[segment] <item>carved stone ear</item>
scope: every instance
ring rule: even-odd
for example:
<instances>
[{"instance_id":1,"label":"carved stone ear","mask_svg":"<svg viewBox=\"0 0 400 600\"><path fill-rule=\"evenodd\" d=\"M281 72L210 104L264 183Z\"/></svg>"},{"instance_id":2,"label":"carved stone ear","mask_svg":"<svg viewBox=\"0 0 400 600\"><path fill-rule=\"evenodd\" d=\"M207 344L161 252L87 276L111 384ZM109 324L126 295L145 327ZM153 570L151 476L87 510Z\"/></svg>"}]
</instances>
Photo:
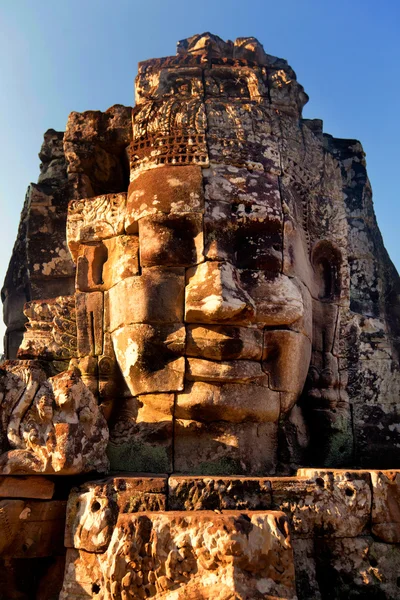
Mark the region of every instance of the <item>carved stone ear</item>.
<instances>
[{"instance_id":1,"label":"carved stone ear","mask_svg":"<svg viewBox=\"0 0 400 600\"><path fill-rule=\"evenodd\" d=\"M340 267L342 259L340 250L329 241L324 240L317 243L312 252L312 264L315 272L318 289L318 299L326 301L332 301L336 299L340 296L341 289L340 272Z\"/></svg>"}]
</instances>

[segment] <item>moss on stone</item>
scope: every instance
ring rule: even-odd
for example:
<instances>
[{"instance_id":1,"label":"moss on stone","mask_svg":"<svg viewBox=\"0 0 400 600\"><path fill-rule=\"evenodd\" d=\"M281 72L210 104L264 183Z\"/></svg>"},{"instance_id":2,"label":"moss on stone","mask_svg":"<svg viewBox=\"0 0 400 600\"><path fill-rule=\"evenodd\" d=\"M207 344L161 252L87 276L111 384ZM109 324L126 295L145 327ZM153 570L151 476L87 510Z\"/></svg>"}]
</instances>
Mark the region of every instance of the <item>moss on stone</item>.
<instances>
[{"instance_id":1,"label":"moss on stone","mask_svg":"<svg viewBox=\"0 0 400 600\"><path fill-rule=\"evenodd\" d=\"M107 448L107 453L110 463L110 469L118 471L147 472L160 473L172 471L171 461L166 449L161 446L153 446L149 444L143 444L136 442L127 443L119 445L109 444Z\"/></svg>"}]
</instances>

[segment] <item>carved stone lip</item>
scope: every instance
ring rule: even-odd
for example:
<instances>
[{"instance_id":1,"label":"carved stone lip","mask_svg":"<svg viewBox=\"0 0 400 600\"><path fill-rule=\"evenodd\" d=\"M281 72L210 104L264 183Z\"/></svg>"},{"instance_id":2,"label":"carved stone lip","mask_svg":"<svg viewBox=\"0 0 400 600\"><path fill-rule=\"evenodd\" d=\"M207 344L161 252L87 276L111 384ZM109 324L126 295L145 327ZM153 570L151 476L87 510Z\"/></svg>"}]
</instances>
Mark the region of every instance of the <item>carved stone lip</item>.
<instances>
[{"instance_id":1,"label":"carved stone lip","mask_svg":"<svg viewBox=\"0 0 400 600\"><path fill-rule=\"evenodd\" d=\"M186 359L185 379L188 381L219 382L228 383L244 383L259 382L261 383L267 379L266 375L262 369L261 363L257 361L244 359L219 361L200 358L189 358Z\"/></svg>"}]
</instances>

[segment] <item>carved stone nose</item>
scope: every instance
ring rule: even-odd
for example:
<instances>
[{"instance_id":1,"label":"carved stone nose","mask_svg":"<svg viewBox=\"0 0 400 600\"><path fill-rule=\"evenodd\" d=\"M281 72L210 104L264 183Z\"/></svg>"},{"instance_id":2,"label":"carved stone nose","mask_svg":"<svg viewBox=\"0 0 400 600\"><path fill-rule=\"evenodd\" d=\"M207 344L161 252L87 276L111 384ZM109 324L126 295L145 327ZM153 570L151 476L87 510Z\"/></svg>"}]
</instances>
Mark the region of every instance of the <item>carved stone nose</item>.
<instances>
[{"instance_id":1,"label":"carved stone nose","mask_svg":"<svg viewBox=\"0 0 400 600\"><path fill-rule=\"evenodd\" d=\"M251 298L242 287L235 267L229 263L225 263L209 261L201 264L188 271L188 280L186 288L185 311L185 321L193 323L215 323L231 321L235 323L252 319L255 314L255 305Z\"/></svg>"}]
</instances>

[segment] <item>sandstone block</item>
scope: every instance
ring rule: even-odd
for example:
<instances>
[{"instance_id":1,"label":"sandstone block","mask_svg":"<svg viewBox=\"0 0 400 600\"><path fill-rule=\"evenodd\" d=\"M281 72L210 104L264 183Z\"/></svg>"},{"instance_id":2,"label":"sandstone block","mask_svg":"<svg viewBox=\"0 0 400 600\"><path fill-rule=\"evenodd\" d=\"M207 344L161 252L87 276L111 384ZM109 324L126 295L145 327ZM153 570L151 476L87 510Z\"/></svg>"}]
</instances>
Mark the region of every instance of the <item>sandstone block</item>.
<instances>
[{"instance_id":1,"label":"sandstone block","mask_svg":"<svg viewBox=\"0 0 400 600\"><path fill-rule=\"evenodd\" d=\"M282 269L282 221L277 219L270 215L266 207L256 204L253 199L238 204L219 201L206 201L206 208L204 218L205 244L205 256L210 260L229 261L241 269L260 269L269 271L273 273L280 273Z\"/></svg>"},{"instance_id":2,"label":"sandstone block","mask_svg":"<svg viewBox=\"0 0 400 600\"><path fill-rule=\"evenodd\" d=\"M23 339L18 350L18 358L24 359L35 358L45 360L60 360L74 358L77 353L77 332L75 300L74 296L59 297L45 301L41 300L34 300L25 304L24 313L28 319Z\"/></svg>"},{"instance_id":3,"label":"sandstone block","mask_svg":"<svg viewBox=\"0 0 400 600\"><path fill-rule=\"evenodd\" d=\"M107 451L112 471L129 471L133 473L161 473L173 471L173 422L174 394L158 394L147 394L134 398L121 399L116 402L115 411L110 422L110 440Z\"/></svg>"},{"instance_id":4,"label":"sandstone block","mask_svg":"<svg viewBox=\"0 0 400 600\"><path fill-rule=\"evenodd\" d=\"M1 525L0 550L2 558L31 558L51 556L63 553L63 534L65 523L66 501L44 501L8 499L0 501L0 521Z\"/></svg>"},{"instance_id":5,"label":"sandstone block","mask_svg":"<svg viewBox=\"0 0 400 600\"><path fill-rule=\"evenodd\" d=\"M320 572L319 583L322 598L327 597L342 597L367 598L380 597L389 600L394 600L398 598L398 575L400 560L400 548L396 545L379 543L368 537L345 537L341 539L331 539L325 538L317 541L315 552L317 568L317 572Z\"/></svg>"},{"instance_id":6,"label":"sandstone block","mask_svg":"<svg viewBox=\"0 0 400 600\"><path fill-rule=\"evenodd\" d=\"M369 477L368 473L362 472L335 471L331 472L305 469L299 471L300 476L293 478L287 477L271 479L273 508L282 510L287 514L292 526L294 537L312 538L316 535L338 538L348 536L356 537L363 534L369 525L371 506L371 494Z\"/></svg>"},{"instance_id":7,"label":"sandstone block","mask_svg":"<svg viewBox=\"0 0 400 600\"><path fill-rule=\"evenodd\" d=\"M136 477L120 475L100 480L90 481L77 488L73 488L68 499L67 518L64 543L67 548L73 548L100 553L107 549L119 514L158 510L165 510L166 500L166 477Z\"/></svg>"},{"instance_id":8,"label":"sandstone block","mask_svg":"<svg viewBox=\"0 0 400 600\"><path fill-rule=\"evenodd\" d=\"M299 332L280 330L265 330L264 335L263 358L262 366L264 370L268 375L271 389L287 392L293 392L299 396L302 392L309 368L311 356L311 342L306 336ZM285 413L289 407L285 407Z\"/></svg>"},{"instance_id":9,"label":"sandstone block","mask_svg":"<svg viewBox=\"0 0 400 600\"><path fill-rule=\"evenodd\" d=\"M108 260L103 264L102 279L105 289L109 289L122 280L139 274L139 240L137 236L131 235L121 235L103 241L108 251Z\"/></svg>"},{"instance_id":10,"label":"sandstone block","mask_svg":"<svg viewBox=\"0 0 400 600\"><path fill-rule=\"evenodd\" d=\"M400 472L396 471L371 471L372 495L372 533L381 540L388 543L400 543Z\"/></svg>"},{"instance_id":11,"label":"sandstone block","mask_svg":"<svg viewBox=\"0 0 400 600\"><path fill-rule=\"evenodd\" d=\"M279 139L267 134L261 135L256 131L260 118L254 114L254 104L244 101L230 102L226 100L208 99L206 103L206 110L208 127L207 138L210 161L221 162L259 172L265 172L277 175L281 174L281 165Z\"/></svg>"},{"instance_id":12,"label":"sandstone block","mask_svg":"<svg viewBox=\"0 0 400 600\"><path fill-rule=\"evenodd\" d=\"M4 408L8 406L7 422L7 431L8 443L2 448L3 453L0 457L0 472L5 475L14 474L56 474L69 475L97 470L102 473L109 467L105 452L108 436L106 423L98 407L96 399L82 380L77 369L67 370L47 379L47 375L35 361L20 361L19 364L6 363L7 370L2 382L4 396L2 404Z\"/></svg>"},{"instance_id":13,"label":"sandstone block","mask_svg":"<svg viewBox=\"0 0 400 600\"><path fill-rule=\"evenodd\" d=\"M257 475L274 474L276 466L277 436L277 423L273 422L261 423L228 423L222 422L204 423L192 420L177 419L175 423L174 450L174 468L177 473L188 473L200 475L227 475L236 474ZM257 444L253 443L256 438Z\"/></svg>"},{"instance_id":14,"label":"sandstone block","mask_svg":"<svg viewBox=\"0 0 400 600\"><path fill-rule=\"evenodd\" d=\"M137 221L143 217L160 213L167 213L182 214L196 212L203 212L204 202L203 184L201 166L188 166L180 167L168 166L143 172L131 182L128 191L127 212L125 227L127 233L135 233L137 229Z\"/></svg>"},{"instance_id":15,"label":"sandstone block","mask_svg":"<svg viewBox=\"0 0 400 600\"><path fill-rule=\"evenodd\" d=\"M93 196L103 193L118 192L125 189L126 167L124 156L124 152L132 138L132 108L120 105L114 105L104 112L98 111L86 111L82 113L72 112L69 117L64 138L64 149L68 167L69 180L73 181L73 197L78 198L87 197L79 184L79 179L84 182L83 187Z\"/></svg>"},{"instance_id":16,"label":"sandstone block","mask_svg":"<svg viewBox=\"0 0 400 600\"><path fill-rule=\"evenodd\" d=\"M259 205L260 216L267 216L276 219L280 224L282 216L282 209L279 191L278 180L276 176L261 172L236 167L233 165L226 165L219 163L211 163L210 168L204 170L205 190L205 197L207 201L221 201L221 202L242 204L243 211L247 201Z\"/></svg>"},{"instance_id":17,"label":"sandstone block","mask_svg":"<svg viewBox=\"0 0 400 600\"><path fill-rule=\"evenodd\" d=\"M0 498L24 498L45 500L49 500L53 497L55 484L51 479L40 476L33 476L29 477L25 476L14 477L8 476L0 476Z\"/></svg>"},{"instance_id":18,"label":"sandstone block","mask_svg":"<svg viewBox=\"0 0 400 600\"><path fill-rule=\"evenodd\" d=\"M155 392L166 392L182 390L185 370L185 360L183 356L185 347L185 329L181 324L160 325L156 326L144 324L135 324L122 327L114 331L111 335L117 360L123 375L132 395Z\"/></svg>"},{"instance_id":19,"label":"sandstone block","mask_svg":"<svg viewBox=\"0 0 400 600\"><path fill-rule=\"evenodd\" d=\"M199 357L216 360L239 359L261 360L262 351L262 332L256 329L252 329L243 327L236 327L228 325L224 326L213 326L187 325L187 335L186 356Z\"/></svg>"},{"instance_id":20,"label":"sandstone block","mask_svg":"<svg viewBox=\"0 0 400 600\"><path fill-rule=\"evenodd\" d=\"M273 272L280 273L282 269L282 208L277 177L226 165L213 165L206 172L206 207L204 219L205 239L205 249L207 258L211 260L226 260L235 264L238 268L263 269Z\"/></svg>"},{"instance_id":21,"label":"sandstone block","mask_svg":"<svg viewBox=\"0 0 400 600\"><path fill-rule=\"evenodd\" d=\"M203 477L177 476L171 475L168 480L168 494L169 506L171 510L264 510L271 508L271 488L270 481L264 478L228 477Z\"/></svg>"},{"instance_id":22,"label":"sandstone block","mask_svg":"<svg viewBox=\"0 0 400 600\"><path fill-rule=\"evenodd\" d=\"M399 444L400 440L399 425L400 419L398 403L378 403L370 404L355 402L353 409L353 421L356 455L359 459L359 463L363 468L384 469L391 470L400 458ZM362 366L362 377L358 376L356 384L367 387L372 394L379 394L379 388L376 384L376 372L371 364L364 369ZM371 361L359 361L368 363ZM387 361L378 361L382 363Z\"/></svg>"},{"instance_id":23,"label":"sandstone block","mask_svg":"<svg viewBox=\"0 0 400 600\"><path fill-rule=\"evenodd\" d=\"M106 293L106 301L107 311L105 319L107 329L112 332L119 327L133 323L179 323L183 321L184 283L183 271L179 269L168 269L152 268L143 270L140 276L128 278L118 283Z\"/></svg>"},{"instance_id":24,"label":"sandstone block","mask_svg":"<svg viewBox=\"0 0 400 600\"><path fill-rule=\"evenodd\" d=\"M77 258L76 289L82 292L89 292L103 289L103 266L107 259L107 247L102 243L97 243L91 245L83 244L79 246L79 254Z\"/></svg>"},{"instance_id":25,"label":"sandstone block","mask_svg":"<svg viewBox=\"0 0 400 600\"><path fill-rule=\"evenodd\" d=\"M75 267L65 239L65 222L60 220L53 222L53 231L37 234L35 236L34 242L29 240L30 244L28 258L28 267L31 279L40 281L73 277L75 272ZM50 248L48 243L50 233L53 244ZM65 294L64 289L59 295ZM44 284L38 283L39 287Z\"/></svg>"},{"instance_id":26,"label":"sandstone block","mask_svg":"<svg viewBox=\"0 0 400 600\"><path fill-rule=\"evenodd\" d=\"M102 554L91 554L84 551L69 551L67 558L66 575L60 599L93 597L95 593L105 599L108 588L120 594L121 598L150 596L156 599L163 598L203 597L217 594L221 600L227 600L235 596L241 599L256 597L266 600L273 597L295 600L293 555L286 519L280 512L247 512L231 511L221 514L206 511L201 513L167 512L120 516L107 551Z\"/></svg>"},{"instance_id":27,"label":"sandstone block","mask_svg":"<svg viewBox=\"0 0 400 600\"><path fill-rule=\"evenodd\" d=\"M246 66L237 68L234 73L231 68L225 68L221 65L213 64L211 69L205 69L204 73L205 81L205 91L206 97L223 97L233 100L238 98L242 99L247 98L253 100L257 99L261 96L268 96L267 91L265 77L265 72L256 67L250 68Z\"/></svg>"},{"instance_id":28,"label":"sandstone block","mask_svg":"<svg viewBox=\"0 0 400 600\"><path fill-rule=\"evenodd\" d=\"M203 218L201 214L176 214L158 214L140 219L139 224L140 254L140 262L143 267L162 266L191 266L203 261Z\"/></svg>"},{"instance_id":29,"label":"sandstone block","mask_svg":"<svg viewBox=\"0 0 400 600\"><path fill-rule=\"evenodd\" d=\"M310 291L316 297L314 275L307 252L308 245L306 235L300 225L296 223L296 218L285 214L283 229L283 273L290 277L298 277ZM284 201L288 201L288 198L284 197Z\"/></svg>"},{"instance_id":30,"label":"sandstone block","mask_svg":"<svg viewBox=\"0 0 400 600\"><path fill-rule=\"evenodd\" d=\"M187 270L187 279L185 307L185 320L190 323L223 323L227 321L231 323L247 323L254 313L254 305L251 298L240 285L235 268L228 263L213 262L209 261Z\"/></svg>"},{"instance_id":31,"label":"sandstone block","mask_svg":"<svg viewBox=\"0 0 400 600\"><path fill-rule=\"evenodd\" d=\"M193 381L225 382L238 383L248 383L254 381L266 379L265 374L262 370L259 362L246 360L218 361L214 361L197 358L187 358L187 379Z\"/></svg>"},{"instance_id":32,"label":"sandstone block","mask_svg":"<svg viewBox=\"0 0 400 600\"><path fill-rule=\"evenodd\" d=\"M92 198L71 201L68 208L67 235L68 247L75 261L76 260L80 244L84 243L95 242L114 237L124 233L124 226L126 195L125 193L103 195Z\"/></svg>"},{"instance_id":33,"label":"sandstone block","mask_svg":"<svg viewBox=\"0 0 400 600\"><path fill-rule=\"evenodd\" d=\"M306 300L303 297L302 290L288 277L284 275L275 276L262 271L244 271L241 272L241 283L242 287L251 299L255 307L255 314L250 321L269 326L293 325L293 328L297 330L304 330L304 326L302 322L306 316L307 310Z\"/></svg>"},{"instance_id":34,"label":"sandstone block","mask_svg":"<svg viewBox=\"0 0 400 600\"><path fill-rule=\"evenodd\" d=\"M67 129L63 137L71 143L75 143L83 140L107 146L114 151L129 144L131 138L132 108L128 106L124 106L120 104L115 104L104 112L92 110L86 111L82 113L74 112L71 113L67 124Z\"/></svg>"},{"instance_id":35,"label":"sandstone block","mask_svg":"<svg viewBox=\"0 0 400 600\"><path fill-rule=\"evenodd\" d=\"M280 410L280 394L267 388L267 381L262 379L252 383L247 382L237 383L210 383L202 381L196 381L192 383L186 383L184 392L177 394L175 414L176 418L208 422L217 421L224 421L234 423L241 423L246 421L262 423L278 421Z\"/></svg>"},{"instance_id":36,"label":"sandstone block","mask_svg":"<svg viewBox=\"0 0 400 600\"><path fill-rule=\"evenodd\" d=\"M295 538L292 540L294 559L296 582L296 589L299 600L308 600L312 598L314 600L322 600L318 582L316 564L315 558L314 539L310 538Z\"/></svg>"},{"instance_id":37,"label":"sandstone block","mask_svg":"<svg viewBox=\"0 0 400 600\"><path fill-rule=\"evenodd\" d=\"M185 65L182 69L177 66L172 69L156 69L152 74L151 82L149 81L147 68L142 69L139 65L139 72L136 79L135 86L135 98L137 104L153 100L161 100L164 96L172 94L176 98L184 99L189 95L192 97L202 97L204 92L203 77L203 70L197 66L189 67Z\"/></svg>"},{"instance_id":38,"label":"sandstone block","mask_svg":"<svg viewBox=\"0 0 400 600\"><path fill-rule=\"evenodd\" d=\"M338 308L335 304L317 301L313 299L312 305L313 315L313 349L322 352L331 352L333 347L337 324Z\"/></svg>"},{"instance_id":39,"label":"sandstone block","mask_svg":"<svg viewBox=\"0 0 400 600\"><path fill-rule=\"evenodd\" d=\"M82 357L89 355L101 355L103 347L103 293L99 291L89 293L77 292L76 297L77 338L78 350L78 356Z\"/></svg>"}]
</instances>

